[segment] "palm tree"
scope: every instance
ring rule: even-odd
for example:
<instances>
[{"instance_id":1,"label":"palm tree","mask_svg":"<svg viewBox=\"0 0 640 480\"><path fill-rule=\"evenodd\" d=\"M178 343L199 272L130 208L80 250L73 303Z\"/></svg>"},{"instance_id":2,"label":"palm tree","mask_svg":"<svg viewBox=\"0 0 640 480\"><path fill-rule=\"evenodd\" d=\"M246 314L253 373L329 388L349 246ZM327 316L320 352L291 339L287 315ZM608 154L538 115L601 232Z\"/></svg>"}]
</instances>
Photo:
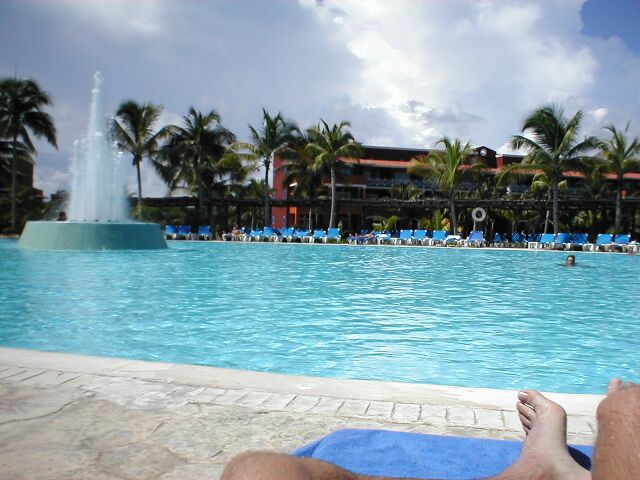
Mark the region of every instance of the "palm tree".
<instances>
[{"instance_id":1,"label":"palm tree","mask_svg":"<svg viewBox=\"0 0 640 480\"><path fill-rule=\"evenodd\" d=\"M0 81L0 130L4 138L11 141L11 169L12 173L11 196L11 226L14 232L17 228L16 206L17 202L17 171L18 159L25 151L31 154L37 153L29 134L29 130L37 138L43 138L57 149L56 134L56 129L50 115L41 109L52 104L48 94L42 91L35 81L28 79L7 78Z\"/></svg>"},{"instance_id":2,"label":"palm tree","mask_svg":"<svg viewBox=\"0 0 640 480\"><path fill-rule=\"evenodd\" d=\"M316 168L314 159L306 148L310 141L309 135L299 132L293 139L289 148L282 151L280 155L285 159L281 167L285 172L282 182L283 188L287 189L293 186L291 190L291 196L295 198L304 198L313 199L318 198L319 194L323 187L322 182L325 172ZM313 206L309 207L309 229L312 229Z\"/></svg>"},{"instance_id":3,"label":"palm tree","mask_svg":"<svg viewBox=\"0 0 640 480\"><path fill-rule=\"evenodd\" d=\"M614 125L610 125L605 127L611 134L610 138L598 142L598 146L600 150L600 154L606 163L605 164L608 171L616 175L616 204L614 230L615 233L620 233L622 214L622 193L624 185L624 174L633 171L640 169L640 161L637 156L640 152L640 143L637 137L632 140L628 139L628 131L631 123L627 123L624 131L618 131Z\"/></svg>"},{"instance_id":4,"label":"palm tree","mask_svg":"<svg viewBox=\"0 0 640 480\"><path fill-rule=\"evenodd\" d=\"M157 152L160 140L165 133L164 128L154 133L154 127L162 111L162 107L149 103L139 104L131 99L122 103L116 112L116 116L113 120L113 133L121 148L132 154L133 158L133 164L136 168L138 189L138 208L141 208L142 194L140 164L145 157L152 158Z\"/></svg>"},{"instance_id":5,"label":"palm tree","mask_svg":"<svg viewBox=\"0 0 640 480\"><path fill-rule=\"evenodd\" d=\"M310 128L308 131L310 142L305 148L306 152L314 159L314 167L318 170L324 170L329 171L331 186L331 204L329 228L334 228L334 224L336 211L336 180L338 167L342 164L341 160L347 158L358 158L362 153L362 148L360 144L355 141L351 133L345 129L351 126L349 122L343 121L330 127L323 119L321 121L322 126Z\"/></svg>"},{"instance_id":6,"label":"palm tree","mask_svg":"<svg viewBox=\"0 0 640 480\"><path fill-rule=\"evenodd\" d=\"M158 160L154 163L159 173L167 183L171 190L185 186L197 195L200 215L203 215L213 192L220 190L229 176L241 167L234 159L225 158L226 147L235 140L235 136L220 124L220 116L213 110L204 114L191 107L187 116L183 117L185 126L168 125L166 129L169 138L165 145L160 149Z\"/></svg>"},{"instance_id":7,"label":"palm tree","mask_svg":"<svg viewBox=\"0 0 640 480\"><path fill-rule=\"evenodd\" d=\"M415 185L410 183L400 183L392 185L388 192L388 198L396 200L413 201L421 199L424 195L424 191Z\"/></svg>"},{"instance_id":8,"label":"palm tree","mask_svg":"<svg viewBox=\"0 0 640 480\"><path fill-rule=\"evenodd\" d=\"M252 143L242 142L236 142L229 147L232 156L237 156L237 158L254 163L259 162L265 170L264 177L264 188L263 192L264 202L264 226L271 225L270 193L269 186L269 172L274 154L286 147L288 143L292 140L292 136L297 129L294 123L286 121L280 112L273 118L263 107L263 122L261 128L257 129L250 125L249 126Z\"/></svg>"},{"instance_id":9,"label":"palm tree","mask_svg":"<svg viewBox=\"0 0 640 480\"><path fill-rule=\"evenodd\" d=\"M554 234L558 233L559 229L558 216L558 198L559 184L566 171L580 169L580 163L587 158L586 153L596 146L596 139L590 136L578 142L578 134L583 115L580 110L570 119L566 118L563 110L560 106L548 105L537 109L525 119L521 130L526 135L516 135L512 137L511 143L512 147L518 150L523 149L528 151L521 164L512 164L505 167L500 175L501 179L515 172L522 174L543 172L549 180L552 202Z\"/></svg>"},{"instance_id":10,"label":"palm tree","mask_svg":"<svg viewBox=\"0 0 640 480\"><path fill-rule=\"evenodd\" d=\"M457 190L462 180L467 176L482 169L484 165L480 163L470 164L470 159L474 153L473 148L468 141L463 145L459 139L452 140L447 137L442 137L436 145L443 145L444 150L434 150L426 156L420 156L412 159L408 167L408 172L424 179L438 184L440 190L448 196L452 229L452 233L457 232L455 201Z\"/></svg>"}]
</instances>

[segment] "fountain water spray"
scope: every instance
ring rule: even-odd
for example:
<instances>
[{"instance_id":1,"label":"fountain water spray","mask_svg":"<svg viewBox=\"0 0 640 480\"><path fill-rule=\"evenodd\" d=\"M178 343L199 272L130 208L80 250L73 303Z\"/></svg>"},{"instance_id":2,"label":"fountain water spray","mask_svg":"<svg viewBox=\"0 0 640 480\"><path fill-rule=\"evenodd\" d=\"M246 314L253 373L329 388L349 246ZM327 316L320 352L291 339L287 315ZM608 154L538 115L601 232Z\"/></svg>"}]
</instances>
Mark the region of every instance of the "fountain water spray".
<instances>
[{"instance_id":1,"label":"fountain water spray","mask_svg":"<svg viewBox=\"0 0 640 480\"><path fill-rule=\"evenodd\" d=\"M101 93L102 77L98 71L94 76L89 126L85 139L74 142L74 153L71 166L72 181L68 211L69 221L28 221L19 239L19 248L35 250L71 250L94 251L99 250L166 249L167 245L159 224L131 222L128 218L124 183L122 154L109 139L109 125L103 116Z\"/></svg>"},{"instance_id":2,"label":"fountain water spray","mask_svg":"<svg viewBox=\"0 0 640 480\"><path fill-rule=\"evenodd\" d=\"M74 153L71 164L71 173L72 179L68 215L70 221L111 222L122 222L127 221L127 213L122 160L123 155L109 139L109 126L103 114L102 103L102 88L103 79L101 73L97 71L94 75L94 84L90 109L90 118L86 137L82 140L74 142Z\"/></svg>"}]
</instances>

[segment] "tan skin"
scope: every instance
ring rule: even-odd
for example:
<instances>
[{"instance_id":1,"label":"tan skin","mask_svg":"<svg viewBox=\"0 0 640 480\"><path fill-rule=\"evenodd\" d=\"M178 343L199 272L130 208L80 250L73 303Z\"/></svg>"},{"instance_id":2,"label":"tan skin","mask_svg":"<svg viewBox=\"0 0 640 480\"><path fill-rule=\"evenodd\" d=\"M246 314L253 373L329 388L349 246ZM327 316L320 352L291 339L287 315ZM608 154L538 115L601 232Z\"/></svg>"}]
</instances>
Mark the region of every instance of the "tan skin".
<instances>
[{"instance_id":1,"label":"tan skin","mask_svg":"<svg viewBox=\"0 0 640 480\"><path fill-rule=\"evenodd\" d=\"M585 470L572 459L567 450L566 435L566 413L563 408L533 389L519 392L516 406L523 429L526 435L520 457L513 464L492 479L499 480L548 480L627 479L640 478L640 386L614 379L610 382L607 396L597 409L598 432L592 472ZM229 463L222 475L221 480L274 480L279 479L302 480L392 480L381 477L367 477L358 475L331 464L317 460L292 457L287 455L264 452L250 452L238 456Z\"/></svg>"}]
</instances>

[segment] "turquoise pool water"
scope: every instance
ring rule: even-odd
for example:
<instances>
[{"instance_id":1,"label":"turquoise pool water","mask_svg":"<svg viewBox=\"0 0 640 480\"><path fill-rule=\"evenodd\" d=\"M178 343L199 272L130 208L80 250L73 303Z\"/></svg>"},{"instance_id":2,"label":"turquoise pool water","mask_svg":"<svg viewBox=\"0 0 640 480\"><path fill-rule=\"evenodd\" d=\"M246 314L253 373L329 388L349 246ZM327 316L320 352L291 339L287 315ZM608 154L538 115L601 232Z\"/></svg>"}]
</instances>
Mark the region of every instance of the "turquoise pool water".
<instances>
[{"instance_id":1,"label":"turquoise pool water","mask_svg":"<svg viewBox=\"0 0 640 480\"><path fill-rule=\"evenodd\" d=\"M600 393L611 375L640 380L639 256L577 254L578 268L561 267L566 255L549 252L498 251L486 249L450 249L171 242L169 250L149 252L34 252L17 250L15 241L0 240L0 345L35 349L342 378L369 379L502 388L530 387L554 391Z\"/></svg>"}]
</instances>

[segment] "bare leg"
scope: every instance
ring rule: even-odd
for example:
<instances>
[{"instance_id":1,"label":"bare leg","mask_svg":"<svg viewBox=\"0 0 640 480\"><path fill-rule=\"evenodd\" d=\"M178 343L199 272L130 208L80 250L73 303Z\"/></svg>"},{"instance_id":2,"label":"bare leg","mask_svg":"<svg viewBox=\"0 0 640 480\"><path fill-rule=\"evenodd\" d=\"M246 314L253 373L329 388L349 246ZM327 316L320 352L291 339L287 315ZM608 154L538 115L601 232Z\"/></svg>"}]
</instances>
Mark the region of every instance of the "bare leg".
<instances>
[{"instance_id":1,"label":"bare leg","mask_svg":"<svg viewBox=\"0 0 640 480\"><path fill-rule=\"evenodd\" d=\"M531 390L520 392L517 407L524 430L527 434L520 456L515 463L492 479L497 480L523 480L527 479L552 480L590 480L590 473L575 462L568 453L566 439L566 414L563 408L548 399L538 392ZM241 455L233 459L224 471L221 480L357 480L374 479L385 480L381 477L365 477L347 471L334 465L317 460L292 457L287 455L262 452L254 452Z\"/></svg>"},{"instance_id":2,"label":"bare leg","mask_svg":"<svg viewBox=\"0 0 640 480\"><path fill-rule=\"evenodd\" d=\"M603 479L618 479L637 478L640 474L640 386L630 383L622 383L619 379L614 379L610 382L607 396L600 404L597 410L598 430L593 468L593 476L594 480Z\"/></svg>"}]
</instances>

